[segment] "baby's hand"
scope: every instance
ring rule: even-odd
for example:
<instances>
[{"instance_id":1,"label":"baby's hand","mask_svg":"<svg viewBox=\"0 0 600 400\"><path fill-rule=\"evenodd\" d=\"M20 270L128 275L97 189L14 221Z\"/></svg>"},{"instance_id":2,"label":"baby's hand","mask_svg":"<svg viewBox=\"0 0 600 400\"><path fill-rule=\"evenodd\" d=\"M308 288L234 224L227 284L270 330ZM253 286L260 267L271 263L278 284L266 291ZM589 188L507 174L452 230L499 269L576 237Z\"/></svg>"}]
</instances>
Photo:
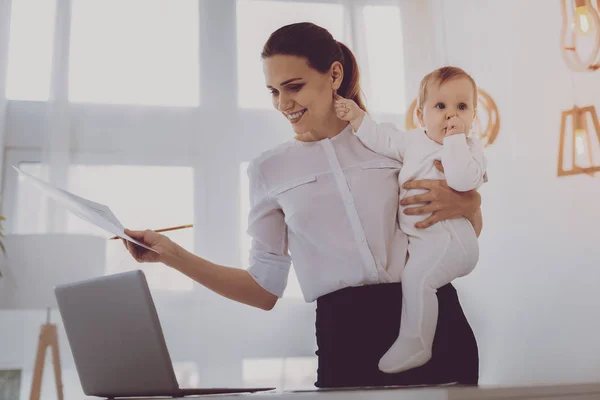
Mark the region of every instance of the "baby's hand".
<instances>
[{"instance_id":1,"label":"baby's hand","mask_svg":"<svg viewBox=\"0 0 600 400\"><path fill-rule=\"evenodd\" d=\"M364 117L365 113L353 100L347 99L340 96L334 93L334 104L337 117L341 120L350 122L354 131L358 131Z\"/></svg>"},{"instance_id":2,"label":"baby's hand","mask_svg":"<svg viewBox=\"0 0 600 400\"><path fill-rule=\"evenodd\" d=\"M345 121L351 122L364 115L364 111L352 100L344 98L336 94L334 100L335 109L337 117Z\"/></svg>"},{"instance_id":3,"label":"baby's hand","mask_svg":"<svg viewBox=\"0 0 600 400\"><path fill-rule=\"evenodd\" d=\"M467 133L466 126L466 125L458 116L454 116L449 119L448 118L446 129L446 135L444 136L449 136L459 134Z\"/></svg>"}]
</instances>

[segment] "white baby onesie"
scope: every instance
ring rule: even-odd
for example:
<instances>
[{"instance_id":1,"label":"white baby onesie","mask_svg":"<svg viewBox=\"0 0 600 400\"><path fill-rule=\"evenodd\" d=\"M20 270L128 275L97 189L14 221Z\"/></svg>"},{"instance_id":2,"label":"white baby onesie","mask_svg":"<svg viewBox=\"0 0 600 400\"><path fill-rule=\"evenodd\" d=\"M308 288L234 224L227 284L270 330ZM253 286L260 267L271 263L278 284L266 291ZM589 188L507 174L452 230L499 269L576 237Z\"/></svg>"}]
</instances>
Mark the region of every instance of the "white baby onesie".
<instances>
[{"instance_id":1,"label":"white baby onesie","mask_svg":"<svg viewBox=\"0 0 600 400\"><path fill-rule=\"evenodd\" d=\"M479 251L476 233L469 221L464 218L445 220L424 229L415 228L415 224L427 218L431 214L411 215L402 214L405 207L401 206L398 215L400 228L409 236L409 258L402 275L403 302L399 337L379 362L379 369L388 373L395 373L425 364L430 358L438 317L437 289L455 279L471 272L478 261ZM405 132L388 123L378 124L366 114L356 136L373 151L402 162L403 166L399 174L400 198L423 193L427 190L404 190L401 185L410 180L432 179L436 180L445 179L448 185L456 191L474 190L487 181L485 156L480 141L462 134L445 137L442 145L429 138L422 128ZM434 167L434 160L440 160L444 168L444 174Z\"/></svg>"}]
</instances>

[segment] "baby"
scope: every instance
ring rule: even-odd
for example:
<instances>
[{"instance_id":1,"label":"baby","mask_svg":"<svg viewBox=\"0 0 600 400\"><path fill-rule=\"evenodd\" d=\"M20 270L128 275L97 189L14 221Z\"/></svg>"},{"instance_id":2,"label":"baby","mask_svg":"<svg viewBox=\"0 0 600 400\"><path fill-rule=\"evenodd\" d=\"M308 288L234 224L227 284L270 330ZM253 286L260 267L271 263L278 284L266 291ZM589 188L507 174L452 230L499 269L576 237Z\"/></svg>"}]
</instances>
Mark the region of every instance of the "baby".
<instances>
[{"instance_id":1,"label":"baby","mask_svg":"<svg viewBox=\"0 0 600 400\"><path fill-rule=\"evenodd\" d=\"M477 98L477 88L473 79L461 69L453 67L442 67L425 76L421 82L418 100L417 116L423 129L417 129L407 132L400 131L393 124L377 124L355 102L336 96L335 103L337 117L350 123L353 130L362 142L373 151L402 162L403 166L399 174L400 198L423 193L423 190L403 190L402 185L409 180L420 179L445 179L449 187L457 191L468 191L477 188L486 181L486 162L481 143L469 135L476 114ZM477 263L479 252L476 233L466 218L444 220L425 229L418 229L413 226L428 215L400 215L406 208L401 206L399 216L400 227L409 237L409 257L402 276L403 303L399 336L379 362L379 370L388 373L396 373L423 365L431 358L433 341L438 317L437 289L455 279L471 272ZM434 168L434 160L440 160L444 169L443 173Z\"/></svg>"}]
</instances>

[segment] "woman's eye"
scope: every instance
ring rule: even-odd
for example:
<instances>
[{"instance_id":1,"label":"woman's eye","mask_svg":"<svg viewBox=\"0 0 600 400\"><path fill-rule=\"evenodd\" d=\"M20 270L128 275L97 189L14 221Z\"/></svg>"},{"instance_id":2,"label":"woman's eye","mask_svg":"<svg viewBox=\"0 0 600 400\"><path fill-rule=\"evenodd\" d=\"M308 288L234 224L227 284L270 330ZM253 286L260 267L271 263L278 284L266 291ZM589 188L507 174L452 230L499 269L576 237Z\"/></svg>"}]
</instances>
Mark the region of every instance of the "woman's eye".
<instances>
[{"instance_id":1,"label":"woman's eye","mask_svg":"<svg viewBox=\"0 0 600 400\"><path fill-rule=\"evenodd\" d=\"M292 85L287 87L292 91L296 91L296 92L300 90L301 88L302 90L303 85Z\"/></svg>"},{"instance_id":2,"label":"woman's eye","mask_svg":"<svg viewBox=\"0 0 600 400\"><path fill-rule=\"evenodd\" d=\"M278 91L274 89L273 89L271 90L270 91L271 95L275 96L278 95Z\"/></svg>"},{"instance_id":3,"label":"woman's eye","mask_svg":"<svg viewBox=\"0 0 600 400\"><path fill-rule=\"evenodd\" d=\"M435 108L442 110L445 109L445 105L442 103L437 103L435 106Z\"/></svg>"}]
</instances>

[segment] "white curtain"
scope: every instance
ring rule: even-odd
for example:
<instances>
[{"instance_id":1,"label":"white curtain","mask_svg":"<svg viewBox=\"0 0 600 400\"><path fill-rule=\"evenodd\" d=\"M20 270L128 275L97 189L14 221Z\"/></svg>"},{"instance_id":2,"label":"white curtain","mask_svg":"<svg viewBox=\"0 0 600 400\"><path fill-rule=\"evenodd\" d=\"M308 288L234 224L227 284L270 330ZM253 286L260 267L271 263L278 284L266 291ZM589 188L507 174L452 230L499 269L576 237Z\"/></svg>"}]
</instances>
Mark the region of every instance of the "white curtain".
<instances>
[{"instance_id":1,"label":"white curtain","mask_svg":"<svg viewBox=\"0 0 600 400\"><path fill-rule=\"evenodd\" d=\"M10 20L11 0L0 0L0 183L2 182L4 161L4 149L6 124L7 106L6 91L8 59L8 49L10 26Z\"/></svg>"},{"instance_id":2,"label":"white curtain","mask_svg":"<svg viewBox=\"0 0 600 400\"><path fill-rule=\"evenodd\" d=\"M42 170L45 177L51 184L64 188L68 188L68 170L70 162L70 153L72 132L71 127L70 108L68 100L68 90L71 0L57 0L56 5L55 29L51 69L51 74L49 100L46 104L44 119L45 130L42 155ZM56 205L54 201L48 198L47 228L48 232L66 232L66 212L64 208Z\"/></svg>"}]
</instances>

